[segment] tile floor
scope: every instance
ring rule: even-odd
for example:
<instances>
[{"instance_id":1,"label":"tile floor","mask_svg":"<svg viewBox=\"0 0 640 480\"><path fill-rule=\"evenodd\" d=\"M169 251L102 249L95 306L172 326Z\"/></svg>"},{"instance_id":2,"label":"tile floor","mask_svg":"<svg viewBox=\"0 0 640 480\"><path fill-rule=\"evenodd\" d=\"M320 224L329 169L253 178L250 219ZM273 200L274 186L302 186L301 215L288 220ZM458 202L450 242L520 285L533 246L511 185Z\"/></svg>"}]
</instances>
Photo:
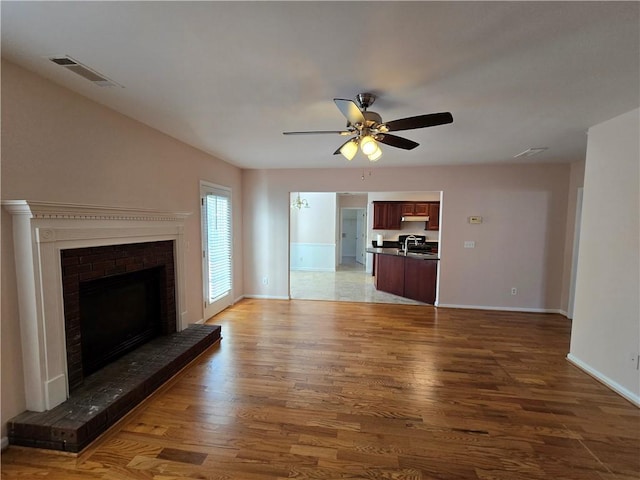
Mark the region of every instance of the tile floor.
<instances>
[{"instance_id":1,"label":"tile floor","mask_svg":"<svg viewBox=\"0 0 640 480\"><path fill-rule=\"evenodd\" d=\"M292 299L323 300L346 301L373 303L387 303L419 305L423 303L376 290L373 284L373 276L365 272L365 265L356 263L354 257L344 257L336 272L290 271L290 295Z\"/></svg>"}]
</instances>

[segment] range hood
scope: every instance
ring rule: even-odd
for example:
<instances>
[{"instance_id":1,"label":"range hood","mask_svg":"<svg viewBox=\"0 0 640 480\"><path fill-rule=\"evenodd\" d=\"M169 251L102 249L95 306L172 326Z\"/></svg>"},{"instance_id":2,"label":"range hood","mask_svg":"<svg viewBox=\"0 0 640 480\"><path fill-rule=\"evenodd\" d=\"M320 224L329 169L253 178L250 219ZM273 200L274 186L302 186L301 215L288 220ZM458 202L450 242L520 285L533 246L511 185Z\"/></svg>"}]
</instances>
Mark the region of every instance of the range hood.
<instances>
[{"instance_id":1,"label":"range hood","mask_svg":"<svg viewBox=\"0 0 640 480\"><path fill-rule=\"evenodd\" d=\"M401 222L428 222L429 220L429 216L403 216L401 220L403 221Z\"/></svg>"}]
</instances>

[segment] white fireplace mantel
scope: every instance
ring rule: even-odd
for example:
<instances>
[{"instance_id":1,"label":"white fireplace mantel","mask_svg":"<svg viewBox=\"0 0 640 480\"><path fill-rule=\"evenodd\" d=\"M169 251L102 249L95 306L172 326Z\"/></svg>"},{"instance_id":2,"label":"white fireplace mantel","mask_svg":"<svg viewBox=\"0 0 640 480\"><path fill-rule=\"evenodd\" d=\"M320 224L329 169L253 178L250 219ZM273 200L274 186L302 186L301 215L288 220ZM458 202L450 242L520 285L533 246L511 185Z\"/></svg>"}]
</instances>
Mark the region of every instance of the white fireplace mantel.
<instances>
[{"instance_id":1,"label":"white fireplace mantel","mask_svg":"<svg viewBox=\"0 0 640 480\"><path fill-rule=\"evenodd\" d=\"M184 223L189 214L131 208L10 200L2 202L2 206L13 216L13 233L26 399L27 409L33 411L48 411L68 399L67 359L66 354L61 262L60 252L65 249L169 240L174 242L174 254L176 282L176 327L178 331L186 327L184 256Z\"/></svg>"}]
</instances>

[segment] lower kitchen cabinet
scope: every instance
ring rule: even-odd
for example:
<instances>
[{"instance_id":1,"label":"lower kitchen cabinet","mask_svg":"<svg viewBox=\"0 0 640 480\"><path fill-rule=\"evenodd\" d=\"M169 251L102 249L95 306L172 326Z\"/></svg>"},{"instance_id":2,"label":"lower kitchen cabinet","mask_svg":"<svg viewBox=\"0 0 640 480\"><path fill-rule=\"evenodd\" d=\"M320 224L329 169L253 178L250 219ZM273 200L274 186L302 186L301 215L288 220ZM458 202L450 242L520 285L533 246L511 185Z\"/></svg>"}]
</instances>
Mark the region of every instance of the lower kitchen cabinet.
<instances>
[{"instance_id":1,"label":"lower kitchen cabinet","mask_svg":"<svg viewBox=\"0 0 640 480\"><path fill-rule=\"evenodd\" d=\"M376 264L376 288L380 290L400 296L404 296L405 257L390 255L377 255Z\"/></svg>"},{"instance_id":2,"label":"lower kitchen cabinet","mask_svg":"<svg viewBox=\"0 0 640 480\"><path fill-rule=\"evenodd\" d=\"M374 262L375 285L376 289L415 300L434 305L436 296L437 266L438 260L434 260L392 255L376 254Z\"/></svg>"},{"instance_id":3,"label":"lower kitchen cabinet","mask_svg":"<svg viewBox=\"0 0 640 480\"><path fill-rule=\"evenodd\" d=\"M437 260L424 260L420 259L406 258L404 272L404 296L419 301L430 304L434 304L435 300L436 290Z\"/></svg>"}]
</instances>

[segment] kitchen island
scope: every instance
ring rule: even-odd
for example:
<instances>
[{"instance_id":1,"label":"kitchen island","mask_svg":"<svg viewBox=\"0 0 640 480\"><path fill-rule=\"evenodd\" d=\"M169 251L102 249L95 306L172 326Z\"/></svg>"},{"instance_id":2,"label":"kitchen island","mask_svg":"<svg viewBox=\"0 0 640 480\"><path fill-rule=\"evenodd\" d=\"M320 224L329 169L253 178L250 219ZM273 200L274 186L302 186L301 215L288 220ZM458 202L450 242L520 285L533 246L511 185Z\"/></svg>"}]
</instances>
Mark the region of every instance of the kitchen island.
<instances>
[{"instance_id":1,"label":"kitchen island","mask_svg":"<svg viewBox=\"0 0 640 480\"><path fill-rule=\"evenodd\" d=\"M431 304L435 304L436 292L437 269L439 258L438 254L411 252L406 253L397 248L367 248L366 252L374 254L373 263L374 284L376 289L422 302Z\"/></svg>"}]
</instances>

